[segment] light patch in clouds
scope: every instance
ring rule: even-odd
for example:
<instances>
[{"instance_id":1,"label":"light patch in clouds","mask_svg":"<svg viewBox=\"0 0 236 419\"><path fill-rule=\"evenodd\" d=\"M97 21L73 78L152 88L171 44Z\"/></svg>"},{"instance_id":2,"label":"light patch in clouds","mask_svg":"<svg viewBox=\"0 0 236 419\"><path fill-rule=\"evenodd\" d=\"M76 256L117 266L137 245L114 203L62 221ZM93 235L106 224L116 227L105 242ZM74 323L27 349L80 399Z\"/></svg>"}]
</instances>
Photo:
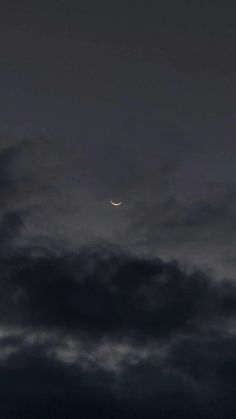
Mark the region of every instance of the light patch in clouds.
<instances>
[{"instance_id":1,"label":"light patch in clouds","mask_svg":"<svg viewBox=\"0 0 236 419\"><path fill-rule=\"evenodd\" d=\"M78 364L85 368L95 368L97 367L114 373L118 373L122 371L122 369L130 365L134 365L154 357L160 362L161 357L164 356L165 351L162 347L156 348L153 345L149 347L148 346L140 347L124 342L102 342L90 348L78 340L68 339L61 345L53 350L55 356L62 362Z\"/></svg>"}]
</instances>

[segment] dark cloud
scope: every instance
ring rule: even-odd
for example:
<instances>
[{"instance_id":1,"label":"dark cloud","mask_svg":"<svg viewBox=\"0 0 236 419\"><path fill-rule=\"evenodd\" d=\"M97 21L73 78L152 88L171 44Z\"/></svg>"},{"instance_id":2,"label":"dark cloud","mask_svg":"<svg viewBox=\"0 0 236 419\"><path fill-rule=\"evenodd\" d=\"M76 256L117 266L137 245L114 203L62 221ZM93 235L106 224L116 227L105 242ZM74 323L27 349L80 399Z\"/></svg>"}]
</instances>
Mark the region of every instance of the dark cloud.
<instances>
[{"instance_id":1,"label":"dark cloud","mask_svg":"<svg viewBox=\"0 0 236 419\"><path fill-rule=\"evenodd\" d=\"M99 255L90 254L32 258L21 256L1 260L1 271L7 275L2 274L1 283L1 303L3 320L13 325L18 324L69 330L73 332L83 331L89 335L115 337L133 337L141 340L171 337L183 333L202 332L206 326L209 330L215 325L216 319L219 323L227 319L226 315L234 313L234 304L236 300L236 291L233 285L229 283L216 283L201 272L196 272L188 275L181 271L176 263L164 263L158 259L153 261L138 259L132 256L112 254L108 252L105 260L100 259Z\"/></svg>"},{"instance_id":2,"label":"dark cloud","mask_svg":"<svg viewBox=\"0 0 236 419\"><path fill-rule=\"evenodd\" d=\"M29 418L36 417L40 418L45 417L47 418L52 417L64 418L69 414L73 419L78 415L85 415L89 414L92 417L98 417L103 413L107 413L108 407L112 413L112 400L109 385L111 381L109 374L101 371L99 373L85 372L79 368L76 369L72 366L64 365L57 362L42 355L41 351L36 346L29 349L25 348L16 355L9 358L7 362L0 367L1 373L1 380L5 383L3 392L1 395L1 406L0 411L3 416L7 418L13 418L24 417Z\"/></svg>"},{"instance_id":3,"label":"dark cloud","mask_svg":"<svg viewBox=\"0 0 236 419\"><path fill-rule=\"evenodd\" d=\"M191 414L193 418L222 417L233 418L236 412L233 392L236 366L235 353L236 288L232 282L223 281L217 282L199 270L188 275L174 262L164 262L159 259L144 259L132 256L115 248L95 246L83 249L77 254L63 252L60 256L23 249L16 254L1 258L0 299L0 321L2 325L0 360L0 381L5 384L1 397L1 415L6 418L29 417L79 417L97 418L108 417L121 418L140 417L187 418Z\"/></svg>"},{"instance_id":4,"label":"dark cloud","mask_svg":"<svg viewBox=\"0 0 236 419\"><path fill-rule=\"evenodd\" d=\"M98 368L91 370L85 370L77 366L65 365L47 357L36 347L21 350L17 355L9 357L7 361L0 365L1 379L4 384L1 394L1 414L7 418L30 417L45 418L54 417L63 418L69 415L73 419L77 417L100 418L108 416L114 418L141 418L145 416L153 419L158 416L164 418L188 418L190 414L194 418L208 418L209 415L215 419L225 414L231 419L235 414L235 405L233 389L235 382L235 340L224 340L220 342L183 342L168 359L168 362L162 365L155 360L150 360L128 367L119 377Z\"/></svg>"},{"instance_id":5,"label":"dark cloud","mask_svg":"<svg viewBox=\"0 0 236 419\"><path fill-rule=\"evenodd\" d=\"M5 208L5 206L9 202L9 198L16 192L16 180L14 176L11 171L11 168L13 164L14 166L15 156L15 150L13 146L7 147L7 146L1 150L0 151L0 193L1 201L2 203L1 208Z\"/></svg>"}]
</instances>

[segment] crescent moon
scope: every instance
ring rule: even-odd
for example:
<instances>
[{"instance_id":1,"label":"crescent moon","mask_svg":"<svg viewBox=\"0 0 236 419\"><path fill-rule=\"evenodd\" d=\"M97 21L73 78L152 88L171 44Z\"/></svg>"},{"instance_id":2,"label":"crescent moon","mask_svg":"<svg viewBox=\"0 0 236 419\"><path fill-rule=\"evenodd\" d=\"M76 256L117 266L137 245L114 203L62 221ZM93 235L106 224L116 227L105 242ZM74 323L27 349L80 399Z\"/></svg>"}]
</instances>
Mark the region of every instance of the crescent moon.
<instances>
[{"instance_id":1,"label":"crescent moon","mask_svg":"<svg viewBox=\"0 0 236 419\"><path fill-rule=\"evenodd\" d=\"M115 202L111 200L110 203L114 206L120 206L122 203L122 201L118 202Z\"/></svg>"}]
</instances>

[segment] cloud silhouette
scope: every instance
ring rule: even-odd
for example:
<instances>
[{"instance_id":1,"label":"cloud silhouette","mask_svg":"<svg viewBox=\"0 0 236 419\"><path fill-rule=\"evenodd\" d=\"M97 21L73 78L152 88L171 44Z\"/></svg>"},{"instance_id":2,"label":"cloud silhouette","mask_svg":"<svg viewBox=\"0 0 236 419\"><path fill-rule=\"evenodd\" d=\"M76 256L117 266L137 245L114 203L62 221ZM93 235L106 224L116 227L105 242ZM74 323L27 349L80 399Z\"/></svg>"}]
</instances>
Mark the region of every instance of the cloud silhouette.
<instances>
[{"instance_id":1,"label":"cloud silhouette","mask_svg":"<svg viewBox=\"0 0 236 419\"><path fill-rule=\"evenodd\" d=\"M236 289L231 282L215 282L202 272L184 273L175 262L165 263L159 259L147 260L124 254L111 254L108 250L105 258L88 251L87 253L62 255L58 257L28 257L22 254L0 260L2 275L0 283L1 293L0 298L3 320L13 326L18 324L70 330L74 332L82 331L89 335L133 337L139 339L155 339L171 337L183 333L202 333L204 328L211 329L227 320L229 315L235 315Z\"/></svg>"},{"instance_id":2,"label":"cloud silhouette","mask_svg":"<svg viewBox=\"0 0 236 419\"><path fill-rule=\"evenodd\" d=\"M29 417L79 417L98 418L105 417L124 418L155 417L186 418L190 415L195 418L219 417L219 413L231 418L236 411L233 392L236 366L235 349L236 342L234 328L236 317L236 287L232 281L216 281L199 270L189 274L183 271L176 262L164 262L160 259L145 259L128 254L115 248L92 246L77 253L64 252L57 256L44 252L37 256L24 247L17 253L2 257L0 261L0 319L1 327L0 374L3 391L1 395L1 415L6 418Z\"/></svg>"}]
</instances>

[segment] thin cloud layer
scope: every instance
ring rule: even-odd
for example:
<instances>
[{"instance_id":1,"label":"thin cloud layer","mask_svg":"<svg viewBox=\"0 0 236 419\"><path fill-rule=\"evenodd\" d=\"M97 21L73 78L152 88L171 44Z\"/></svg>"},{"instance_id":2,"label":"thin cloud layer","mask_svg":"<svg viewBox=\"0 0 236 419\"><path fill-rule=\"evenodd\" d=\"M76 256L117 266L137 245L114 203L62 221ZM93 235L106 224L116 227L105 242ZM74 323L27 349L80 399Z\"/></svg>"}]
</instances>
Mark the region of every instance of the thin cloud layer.
<instances>
[{"instance_id":1,"label":"thin cloud layer","mask_svg":"<svg viewBox=\"0 0 236 419\"><path fill-rule=\"evenodd\" d=\"M45 235L51 240L51 252L63 241L74 251L79 249L82 244L105 240L128 249L137 254L160 256L166 260L175 258L182 262L212 270L219 276L234 276L235 270L234 250L236 238L234 234L236 206L234 182L218 182L208 183L209 179L190 190L186 183L188 177L183 156L178 156L165 152L155 153L153 140L151 135L145 150L140 142L133 151L131 142L114 146L113 142L109 143L109 135L99 137L96 152L91 153L91 144L95 134L91 132L84 145L84 133L81 133L80 140L70 139L68 144L62 139L46 138L17 141L8 146L4 140L0 155L0 177L1 215L18 212L24 216L24 221L18 241L30 246L36 241L40 242ZM114 211L110 204L111 198L121 200L125 203L119 211ZM118 166L122 167L119 172Z\"/></svg>"}]
</instances>

